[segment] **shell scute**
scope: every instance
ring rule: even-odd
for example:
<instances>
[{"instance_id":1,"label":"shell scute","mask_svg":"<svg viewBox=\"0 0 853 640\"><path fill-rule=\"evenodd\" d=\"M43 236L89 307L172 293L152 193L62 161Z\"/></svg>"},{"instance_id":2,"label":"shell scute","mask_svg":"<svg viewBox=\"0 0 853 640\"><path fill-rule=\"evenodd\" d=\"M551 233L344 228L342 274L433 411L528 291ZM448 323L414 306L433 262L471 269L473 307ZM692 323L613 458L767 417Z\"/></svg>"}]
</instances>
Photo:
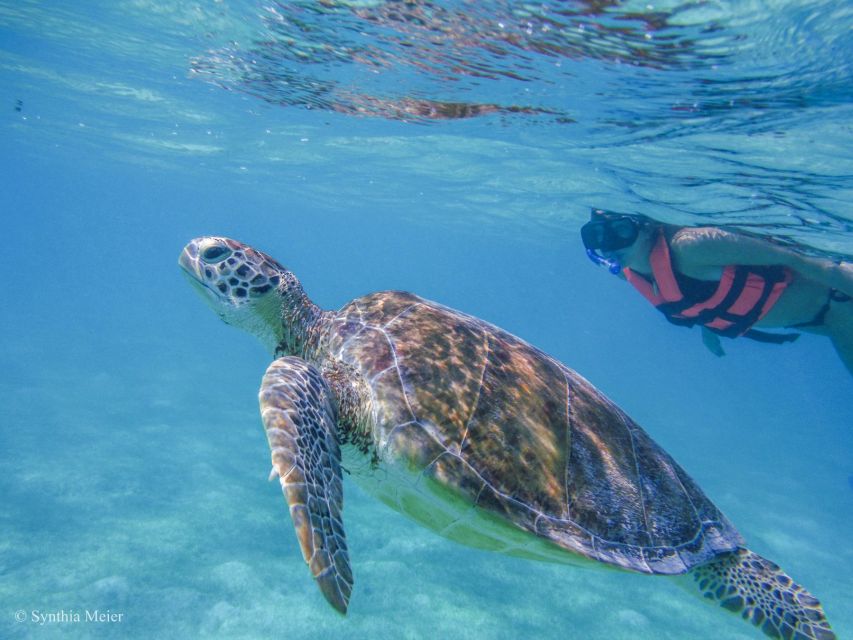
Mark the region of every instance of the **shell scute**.
<instances>
[{"instance_id":1,"label":"shell scute","mask_svg":"<svg viewBox=\"0 0 853 640\"><path fill-rule=\"evenodd\" d=\"M385 330L393 343L402 376L411 387L410 401L416 415L435 424L442 434L444 443L458 450L480 392L482 372L488 350L487 338L483 329L475 324L466 322L447 322L446 314L442 309L421 305L401 319L390 324Z\"/></svg>"},{"instance_id":2,"label":"shell scute","mask_svg":"<svg viewBox=\"0 0 853 640\"><path fill-rule=\"evenodd\" d=\"M424 469L440 456L446 452L446 448L440 443L419 423L413 421L396 426L390 433L385 446L388 451L393 451L394 455L404 459L411 470L416 470Z\"/></svg>"},{"instance_id":3,"label":"shell scute","mask_svg":"<svg viewBox=\"0 0 853 640\"><path fill-rule=\"evenodd\" d=\"M577 383L572 388L571 404L572 441L566 481L569 494L569 517L584 529L605 540L617 540L645 546L650 542L646 532L635 525L643 522L643 505L633 453L632 440L621 413L613 406L610 411L601 411L601 400L590 386Z\"/></svg>"},{"instance_id":4,"label":"shell scute","mask_svg":"<svg viewBox=\"0 0 853 640\"><path fill-rule=\"evenodd\" d=\"M643 548L643 560L646 565L656 573L671 574L677 574L682 573L688 569L676 550L672 547L660 547L652 548Z\"/></svg>"},{"instance_id":5,"label":"shell scute","mask_svg":"<svg viewBox=\"0 0 853 640\"><path fill-rule=\"evenodd\" d=\"M478 403L468 423L462 454L497 491L526 505L535 511L562 516L566 513L565 468L569 427L567 417L567 386L560 370L551 360L528 358L525 344L499 336L490 336L488 357Z\"/></svg>"},{"instance_id":6,"label":"shell scute","mask_svg":"<svg viewBox=\"0 0 853 640\"><path fill-rule=\"evenodd\" d=\"M457 493L466 503L474 505L483 490L485 482L468 463L459 457L450 453L445 453L434 461L424 470L423 475L427 480L432 480L443 486L451 486L457 489Z\"/></svg>"}]
</instances>

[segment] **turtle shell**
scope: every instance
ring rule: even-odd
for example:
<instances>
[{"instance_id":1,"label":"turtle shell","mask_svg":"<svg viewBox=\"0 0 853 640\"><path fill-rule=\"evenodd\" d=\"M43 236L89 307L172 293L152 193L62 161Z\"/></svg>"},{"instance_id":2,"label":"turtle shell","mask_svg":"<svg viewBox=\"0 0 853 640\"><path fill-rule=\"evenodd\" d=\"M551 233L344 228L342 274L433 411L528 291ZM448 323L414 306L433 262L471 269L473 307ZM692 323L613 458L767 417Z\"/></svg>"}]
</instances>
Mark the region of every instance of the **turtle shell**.
<instances>
[{"instance_id":1,"label":"turtle shell","mask_svg":"<svg viewBox=\"0 0 853 640\"><path fill-rule=\"evenodd\" d=\"M569 551L594 560L645 573L678 574L744 544L739 534L681 467L630 418L580 375L518 338L486 322L404 292L381 292L353 300L332 318L327 344L329 356L353 366L370 388L374 443L380 457L402 459L409 467L452 490L455 497Z\"/></svg>"}]
</instances>

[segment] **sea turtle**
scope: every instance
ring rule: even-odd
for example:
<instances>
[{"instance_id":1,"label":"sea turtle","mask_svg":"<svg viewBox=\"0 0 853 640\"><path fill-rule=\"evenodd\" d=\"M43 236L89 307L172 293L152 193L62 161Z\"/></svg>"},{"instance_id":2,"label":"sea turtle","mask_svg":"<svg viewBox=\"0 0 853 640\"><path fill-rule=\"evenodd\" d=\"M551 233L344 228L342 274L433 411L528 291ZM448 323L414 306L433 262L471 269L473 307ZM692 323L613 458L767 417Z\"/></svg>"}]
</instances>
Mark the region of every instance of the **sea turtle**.
<instances>
[{"instance_id":1,"label":"sea turtle","mask_svg":"<svg viewBox=\"0 0 853 640\"><path fill-rule=\"evenodd\" d=\"M272 453L273 476L279 478L304 557L324 597L338 612L346 613L353 585L342 517L342 467L373 496L441 535L467 545L531 559L581 565L610 566L648 574L679 576L697 593L752 622L773 638L835 639L818 600L789 578L778 566L746 548L740 534L679 465L630 418L581 376L522 340L486 322L406 292L389 291L363 295L335 311L324 311L309 299L295 275L266 254L231 239L206 236L189 242L178 262L200 293L226 323L244 328L258 337L275 357L264 375L260 391L261 416Z\"/></svg>"}]
</instances>

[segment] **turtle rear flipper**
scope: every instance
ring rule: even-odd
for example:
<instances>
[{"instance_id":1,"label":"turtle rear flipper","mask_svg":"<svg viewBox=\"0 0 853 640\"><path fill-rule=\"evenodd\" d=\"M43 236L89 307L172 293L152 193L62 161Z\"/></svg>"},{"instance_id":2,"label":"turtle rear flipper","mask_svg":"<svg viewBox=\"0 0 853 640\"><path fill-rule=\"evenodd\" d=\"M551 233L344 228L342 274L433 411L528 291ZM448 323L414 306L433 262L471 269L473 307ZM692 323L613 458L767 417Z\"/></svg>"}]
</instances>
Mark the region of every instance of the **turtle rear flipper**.
<instances>
[{"instance_id":1,"label":"turtle rear flipper","mask_svg":"<svg viewBox=\"0 0 853 640\"><path fill-rule=\"evenodd\" d=\"M819 601L801 586L796 583L775 564L748 549L742 548L734 552L722 555L713 561L697 567L687 575L687 579L694 589L698 588L702 596L739 615L761 629L768 637L789 640L835 640L836 636L830 627Z\"/></svg>"},{"instance_id":2,"label":"turtle rear flipper","mask_svg":"<svg viewBox=\"0 0 853 640\"><path fill-rule=\"evenodd\" d=\"M342 490L341 456L336 434L336 419L330 391L320 372L312 365L297 357L283 357L273 362L265 373L259 395L261 413L272 454L272 464L279 477L304 558L324 596L331 605L342 614L346 613L353 582L341 514L343 497Z\"/></svg>"}]
</instances>

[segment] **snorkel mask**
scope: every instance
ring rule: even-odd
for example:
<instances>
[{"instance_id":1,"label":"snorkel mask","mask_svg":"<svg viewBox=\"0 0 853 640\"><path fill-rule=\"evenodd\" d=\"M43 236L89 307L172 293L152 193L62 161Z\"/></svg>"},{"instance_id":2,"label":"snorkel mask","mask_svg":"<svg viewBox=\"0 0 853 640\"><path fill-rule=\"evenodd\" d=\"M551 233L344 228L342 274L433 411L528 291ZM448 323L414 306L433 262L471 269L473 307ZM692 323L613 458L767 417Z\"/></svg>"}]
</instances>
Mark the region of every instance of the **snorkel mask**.
<instances>
[{"instance_id":1,"label":"snorkel mask","mask_svg":"<svg viewBox=\"0 0 853 640\"><path fill-rule=\"evenodd\" d=\"M607 267L611 274L618 274L623 268L617 260L603 257L598 251L611 252L633 245L639 234L640 224L634 216L612 213L593 208L591 216L592 219L581 228L581 237L588 256L595 264Z\"/></svg>"}]
</instances>

